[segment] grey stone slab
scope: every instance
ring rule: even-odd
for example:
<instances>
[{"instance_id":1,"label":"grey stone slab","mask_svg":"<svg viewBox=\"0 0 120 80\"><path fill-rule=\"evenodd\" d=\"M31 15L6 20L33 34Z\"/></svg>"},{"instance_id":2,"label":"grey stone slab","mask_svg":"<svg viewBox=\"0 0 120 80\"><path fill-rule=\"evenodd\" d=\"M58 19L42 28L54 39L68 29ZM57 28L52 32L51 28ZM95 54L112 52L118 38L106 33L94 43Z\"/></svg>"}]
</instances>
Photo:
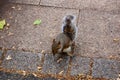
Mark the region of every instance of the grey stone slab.
<instances>
[{"instance_id":1,"label":"grey stone slab","mask_svg":"<svg viewBox=\"0 0 120 80\"><path fill-rule=\"evenodd\" d=\"M120 26L119 20L120 22L120 15L115 13L111 13L98 11L94 10L81 10L78 24L78 37L76 41L76 45L78 46L77 49L78 54L81 54L82 56L97 57L116 58L114 59L119 58L120 58L120 40L119 42L120 34L120 28L119 24ZM114 41L114 39L118 39L118 41Z\"/></svg>"},{"instance_id":2,"label":"grey stone slab","mask_svg":"<svg viewBox=\"0 0 120 80\"><path fill-rule=\"evenodd\" d=\"M3 52L3 50L0 50L0 59L1 59Z\"/></svg>"},{"instance_id":3,"label":"grey stone slab","mask_svg":"<svg viewBox=\"0 0 120 80\"><path fill-rule=\"evenodd\" d=\"M38 53L25 52L17 51L8 51L6 55L4 61L3 59L2 67L9 69L20 70L31 71L35 72L33 71L38 71L38 67L41 67L42 63L41 62L42 54Z\"/></svg>"},{"instance_id":4,"label":"grey stone slab","mask_svg":"<svg viewBox=\"0 0 120 80\"><path fill-rule=\"evenodd\" d=\"M36 77L32 75L28 75L27 77L23 77L23 79L21 80L59 80L56 78L50 77L46 77L42 78Z\"/></svg>"},{"instance_id":5,"label":"grey stone slab","mask_svg":"<svg viewBox=\"0 0 120 80\"><path fill-rule=\"evenodd\" d=\"M41 5L51 6L62 7L73 8L86 9L86 8L91 9L95 9L108 11L112 11L119 10L120 4L119 6L120 2L119 0L58 0L60 1L56 0L41 0Z\"/></svg>"},{"instance_id":6,"label":"grey stone slab","mask_svg":"<svg viewBox=\"0 0 120 80\"><path fill-rule=\"evenodd\" d=\"M71 68L71 75L85 74L89 74L90 68L90 58L85 58L78 56L74 57L72 60L72 61L71 65L72 63Z\"/></svg>"},{"instance_id":7,"label":"grey stone slab","mask_svg":"<svg viewBox=\"0 0 120 80\"><path fill-rule=\"evenodd\" d=\"M56 0L41 0L40 6L41 5L50 6L63 7L74 8L78 8L80 6L79 2L80 4L80 0L58 0L60 1Z\"/></svg>"},{"instance_id":8,"label":"grey stone slab","mask_svg":"<svg viewBox=\"0 0 120 80\"><path fill-rule=\"evenodd\" d=\"M115 80L119 77L120 69L120 61L113 60L99 59L94 59L93 67L92 71L93 70L92 76L95 77L100 77L101 79L101 77L109 79Z\"/></svg>"},{"instance_id":9,"label":"grey stone slab","mask_svg":"<svg viewBox=\"0 0 120 80\"><path fill-rule=\"evenodd\" d=\"M56 57L50 54L46 54L45 57L44 63L42 71L42 73L52 74L56 74L65 75L68 69L70 57L66 55L61 57L61 61L60 58L58 57ZM58 61L59 59L60 61Z\"/></svg>"},{"instance_id":10,"label":"grey stone slab","mask_svg":"<svg viewBox=\"0 0 120 80\"><path fill-rule=\"evenodd\" d=\"M39 78L32 75L24 76L17 73L12 73L0 71L0 80L59 80L56 78L51 77Z\"/></svg>"},{"instance_id":11,"label":"grey stone slab","mask_svg":"<svg viewBox=\"0 0 120 80\"><path fill-rule=\"evenodd\" d=\"M17 3L26 4L31 4L38 5L40 1L41 0L9 0L9 2Z\"/></svg>"},{"instance_id":12,"label":"grey stone slab","mask_svg":"<svg viewBox=\"0 0 120 80\"><path fill-rule=\"evenodd\" d=\"M72 14L78 16L79 11L78 10L70 9L53 8L51 7L44 7L25 5L18 5L10 4L12 5L7 5L4 7L3 7L1 11L2 11L3 15L2 15L10 25L10 27L7 31L6 28L2 31L0 31L0 36L1 36L5 37L0 41L0 46L3 46L7 48L12 48L13 46L20 49L33 50L37 50L42 51L40 50L45 50L47 53L51 51L51 46L53 39L58 34L61 32L61 28L62 22L63 17L67 14ZM40 25L33 25L33 23L36 19L40 19L42 21ZM14 35L8 35L10 31ZM16 7L15 8L15 9L12 8Z\"/></svg>"},{"instance_id":13,"label":"grey stone slab","mask_svg":"<svg viewBox=\"0 0 120 80\"><path fill-rule=\"evenodd\" d=\"M0 80L22 80L23 78L22 77L24 76L14 73L13 74L11 73L0 71Z\"/></svg>"}]
</instances>

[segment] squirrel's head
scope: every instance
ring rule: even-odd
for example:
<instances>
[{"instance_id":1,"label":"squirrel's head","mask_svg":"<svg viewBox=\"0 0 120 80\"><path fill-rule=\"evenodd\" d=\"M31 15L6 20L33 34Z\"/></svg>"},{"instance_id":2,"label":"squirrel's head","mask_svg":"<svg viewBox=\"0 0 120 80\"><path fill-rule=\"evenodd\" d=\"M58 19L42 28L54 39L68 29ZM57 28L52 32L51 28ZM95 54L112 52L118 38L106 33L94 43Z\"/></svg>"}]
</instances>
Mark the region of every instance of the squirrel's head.
<instances>
[{"instance_id":1,"label":"squirrel's head","mask_svg":"<svg viewBox=\"0 0 120 80\"><path fill-rule=\"evenodd\" d=\"M74 20L74 16L72 15L68 15L65 17L65 21L68 25L69 24Z\"/></svg>"},{"instance_id":2,"label":"squirrel's head","mask_svg":"<svg viewBox=\"0 0 120 80\"><path fill-rule=\"evenodd\" d=\"M60 52L61 46L60 40L59 42L57 41L54 40L56 39L53 39L52 50L53 55L54 55Z\"/></svg>"}]
</instances>

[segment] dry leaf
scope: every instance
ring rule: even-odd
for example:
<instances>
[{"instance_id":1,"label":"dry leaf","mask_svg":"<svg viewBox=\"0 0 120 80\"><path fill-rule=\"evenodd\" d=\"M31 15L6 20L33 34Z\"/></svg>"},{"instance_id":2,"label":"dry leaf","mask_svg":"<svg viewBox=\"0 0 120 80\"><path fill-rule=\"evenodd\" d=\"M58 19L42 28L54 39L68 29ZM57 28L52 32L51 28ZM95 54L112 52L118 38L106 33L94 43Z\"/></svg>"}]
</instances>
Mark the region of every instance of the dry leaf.
<instances>
[{"instance_id":1,"label":"dry leaf","mask_svg":"<svg viewBox=\"0 0 120 80\"><path fill-rule=\"evenodd\" d=\"M41 53L45 53L45 50L42 50Z\"/></svg>"},{"instance_id":2,"label":"dry leaf","mask_svg":"<svg viewBox=\"0 0 120 80\"><path fill-rule=\"evenodd\" d=\"M0 38L3 39L5 37L1 36Z\"/></svg>"},{"instance_id":3,"label":"dry leaf","mask_svg":"<svg viewBox=\"0 0 120 80\"><path fill-rule=\"evenodd\" d=\"M9 27L10 25L11 24L7 23L6 26Z\"/></svg>"},{"instance_id":4,"label":"dry leaf","mask_svg":"<svg viewBox=\"0 0 120 80\"><path fill-rule=\"evenodd\" d=\"M42 42L39 43L42 44Z\"/></svg>"},{"instance_id":5,"label":"dry leaf","mask_svg":"<svg viewBox=\"0 0 120 80\"><path fill-rule=\"evenodd\" d=\"M8 18L13 19L12 15L11 17Z\"/></svg>"},{"instance_id":6,"label":"dry leaf","mask_svg":"<svg viewBox=\"0 0 120 80\"><path fill-rule=\"evenodd\" d=\"M6 58L6 60L11 60L12 59L11 55L8 55Z\"/></svg>"},{"instance_id":7,"label":"dry leaf","mask_svg":"<svg viewBox=\"0 0 120 80\"><path fill-rule=\"evenodd\" d=\"M20 6L18 9L19 11L23 9L21 8Z\"/></svg>"},{"instance_id":8,"label":"dry leaf","mask_svg":"<svg viewBox=\"0 0 120 80\"><path fill-rule=\"evenodd\" d=\"M117 57L114 55L110 55L109 58L111 59L115 59Z\"/></svg>"},{"instance_id":9,"label":"dry leaf","mask_svg":"<svg viewBox=\"0 0 120 80\"><path fill-rule=\"evenodd\" d=\"M110 54L109 58L113 58L112 54L111 56Z\"/></svg>"},{"instance_id":10,"label":"dry leaf","mask_svg":"<svg viewBox=\"0 0 120 80\"><path fill-rule=\"evenodd\" d=\"M120 40L116 38L112 40L115 42L118 42Z\"/></svg>"},{"instance_id":11,"label":"dry leaf","mask_svg":"<svg viewBox=\"0 0 120 80\"><path fill-rule=\"evenodd\" d=\"M11 36L15 33L10 32L9 31L8 36Z\"/></svg>"},{"instance_id":12,"label":"dry leaf","mask_svg":"<svg viewBox=\"0 0 120 80\"><path fill-rule=\"evenodd\" d=\"M84 80L85 76L84 74L80 74L79 73L78 78L83 78Z\"/></svg>"},{"instance_id":13,"label":"dry leaf","mask_svg":"<svg viewBox=\"0 0 120 80\"><path fill-rule=\"evenodd\" d=\"M58 63L64 59L60 58L57 60L57 64Z\"/></svg>"},{"instance_id":14,"label":"dry leaf","mask_svg":"<svg viewBox=\"0 0 120 80\"><path fill-rule=\"evenodd\" d=\"M42 67L37 67L38 71L41 71Z\"/></svg>"},{"instance_id":15,"label":"dry leaf","mask_svg":"<svg viewBox=\"0 0 120 80\"><path fill-rule=\"evenodd\" d=\"M36 78L37 76L37 74L33 73L32 73Z\"/></svg>"},{"instance_id":16,"label":"dry leaf","mask_svg":"<svg viewBox=\"0 0 120 80\"><path fill-rule=\"evenodd\" d=\"M13 47L11 48L15 50L16 49L15 46L11 46Z\"/></svg>"},{"instance_id":17,"label":"dry leaf","mask_svg":"<svg viewBox=\"0 0 120 80\"><path fill-rule=\"evenodd\" d=\"M61 71L57 74L62 75L64 71Z\"/></svg>"},{"instance_id":18,"label":"dry leaf","mask_svg":"<svg viewBox=\"0 0 120 80\"><path fill-rule=\"evenodd\" d=\"M119 73L117 80L120 80L120 75Z\"/></svg>"},{"instance_id":19,"label":"dry leaf","mask_svg":"<svg viewBox=\"0 0 120 80\"><path fill-rule=\"evenodd\" d=\"M26 73L27 75L26 71L22 71L22 73L25 77Z\"/></svg>"},{"instance_id":20,"label":"dry leaf","mask_svg":"<svg viewBox=\"0 0 120 80\"><path fill-rule=\"evenodd\" d=\"M92 80L92 76L88 75L87 76L87 80Z\"/></svg>"},{"instance_id":21,"label":"dry leaf","mask_svg":"<svg viewBox=\"0 0 120 80\"><path fill-rule=\"evenodd\" d=\"M15 6L10 7L13 9L15 9Z\"/></svg>"}]
</instances>

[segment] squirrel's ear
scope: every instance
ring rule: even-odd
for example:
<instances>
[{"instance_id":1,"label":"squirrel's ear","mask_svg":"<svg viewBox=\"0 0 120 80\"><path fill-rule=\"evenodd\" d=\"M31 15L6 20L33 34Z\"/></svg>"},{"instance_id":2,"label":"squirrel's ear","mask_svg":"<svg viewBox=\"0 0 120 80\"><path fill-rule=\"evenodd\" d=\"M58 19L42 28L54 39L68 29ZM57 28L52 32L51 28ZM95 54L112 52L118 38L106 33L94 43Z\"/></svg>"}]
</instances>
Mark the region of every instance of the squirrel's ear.
<instances>
[{"instance_id":1,"label":"squirrel's ear","mask_svg":"<svg viewBox=\"0 0 120 80\"><path fill-rule=\"evenodd\" d=\"M55 42L55 39L53 39L53 42Z\"/></svg>"},{"instance_id":2,"label":"squirrel's ear","mask_svg":"<svg viewBox=\"0 0 120 80\"><path fill-rule=\"evenodd\" d=\"M73 20L75 16L72 15L71 18Z\"/></svg>"}]
</instances>

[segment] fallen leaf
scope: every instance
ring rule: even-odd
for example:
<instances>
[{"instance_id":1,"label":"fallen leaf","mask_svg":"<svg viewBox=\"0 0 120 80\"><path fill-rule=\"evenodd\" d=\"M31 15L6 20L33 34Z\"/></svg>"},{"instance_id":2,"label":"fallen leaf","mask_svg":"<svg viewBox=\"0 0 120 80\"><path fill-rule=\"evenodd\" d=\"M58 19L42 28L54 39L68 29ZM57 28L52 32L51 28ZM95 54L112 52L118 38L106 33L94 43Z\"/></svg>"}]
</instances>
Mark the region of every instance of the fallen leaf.
<instances>
[{"instance_id":1,"label":"fallen leaf","mask_svg":"<svg viewBox=\"0 0 120 80\"><path fill-rule=\"evenodd\" d=\"M37 25L41 24L41 20L35 20L33 24L36 25Z\"/></svg>"},{"instance_id":2,"label":"fallen leaf","mask_svg":"<svg viewBox=\"0 0 120 80\"><path fill-rule=\"evenodd\" d=\"M115 59L117 57L114 55L110 55L109 58L111 59Z\"/></svg>"},{"instance_id":3,"label":"fallen leaf","mask_svg":"<svg viewBox=\"0 0 120 80\"><path fill-rule=\"evenodd\" d=\"M8 18L13 19L13 17L11 16Z\"/></svg>"},{"instance_id":4,"label":"fallen leaf","mask_svg":"<svg viewBox=\"0 0 120 80\"><path fill-rule=\"evenodd\" d=\"M10 7L13 9L15 9L15 6Z\"/></svg>"},{"instance_id":5,"label":"fallen leaf","mask_svg":"<svg viewBox=\"0 0 120 80\"><path fill-rule=\"evenodd\" d=\"M9 27L10 25L11 24L7 23L6 26Z\"/></svg>"},{"instance_id":6,"label":"fallen leaf","mask_svg":"<svg viewBox=\"0 0 120 80\"><path fill-rule=\"evenodd\" d=\"M116 38L112 40L115 42L118 42L119 40L120 39Z\"/></svg>"},{"instance_id":7,"label":"fallen leaf","mask_svg":"<svg viewBox=\"0 0 120 80\"><path fill-rule=\"evenodd\" d=\"M64 59L60 58L57 60L57 64L58 63Z\"/></svg>"},{"instance_id":8,"label":"fallen leaf","mask_svg":"<svg viewBox=\"0 0 120 80\"><path fill-rule=\"evenodd\" d=\"M42 67L38 66L40 67L37 67L38 71L41 71Z\"/></svg>"},{"instance_id":9,"label":"fallen leaf","mask_svg":"<svg viewBox=\"0 0 120 80\"><path fill-rule=\"evenodd\" d=\"M42 44L42 42L39 43Z\"/></svg>"},{"instance_id":10,"label":"fallen leaf","mask_svg":"<svg viewBox=\"0 0 120 80\"><path fill-rule=\"evenodd\" d=\"M86 76L83 74L78 74L77 78L76 76L77 80L86 79Z\"/></svg>"},{"instance_id":11,"label":"fallen leaf","mask_svg":"<svg viewBox=\"0 0 120 80\"><path fill-rule=\"evenodd\" d=\"M22 71L22 73L25 77L26 73L27 75L26 71Z\"/></svg>"},{"instance_id":12,"label":"fallen leaf","mask_svg":"<svg viewBox=\"0 0 120 80\"><path fill-rule=\"evenodd\" d=\"M92 76L88 75L87 76L87 80L92 80Z\"/></svg>"},{"instance_id":13,"label":"fallen leaf","mask_svg":"<svg viewBox=\"0 0 120 80\"><path fill-rule=\"evenodd\" d=\"M11 60L12 59L11 55L8 55L6 58L6 60Z\"/></svg>"},{"instance_id":14,"label":"fallen leaf","mask_svg":"<svg viewBox=\"0 0 120 80\"><path fill-rule=\"evenodd\" d=\"M118 80L120 80L120 72L117 79Z\"/></svg>"},{"instance_id":15,"label":"fallen leaf","mask_svg":"<svg viewBox=\"0 0 120 80\"><path fill-rule=\"evenodd\" d=\"M32 73L36 78L37 76L37 74L33 73Z\"/></svg>"},{"instance_id":16,"label":"fallen leaf","mask_svg":"<svg viewBox=\"0 0 120 80\"><path fill-rule=\"evenodd\" d=\"M45 50L42 50L41 52L42 54L45 53Z\"/></svg>"},{"instance_id":17,"label":"fallen leaf","mask_svg":"<svg viewBox=\"0 0 120 80\"><path fill-rule=\"evenodd\" d=\"M3 39L5 37L1 36L0 38Z\"/></svg>"},{"instance_id":18,"label":"fallen leaf","mask_svg":"<svg viewBox=\"0 0 120 80\"><path fill-rule=\"evenodd\" d=\"M20 6L18 9L19 11L23 9L21 8Z\"/></svg>"},{"instance_id":19,"label":"fallen leaf","mask_svg":"<svg viewBox=\"0 0 120 80\"><path fill-rule=\"evenodd\" d=\"M10 32L9 31L8 36L11 36L15 33Z\"/></svg>"},{"instance_id":20,"label":"fallen leaf","mask_svg":"<svg viewBox=\"0 0 120 80\"><path fill-rule=\"evenodd\" d=\"M82 74L77 75L82 78L85 78L85 76L86 75Z\"/></svg>"},{"instance_id":21,"label":"fallen leaf","mask_svg":"<svg viewBox=\"0 0 120 80\"><path fill-rule=\"evenodd\" d=\"M4 27L6 23L6 21L5 20L1 20L0 23L0 29L1 31Z\"/></svg>"},{"instance_id":22,"label":"fallen leaf","mask_svg":"<svg viewBox=\"0 0 120 80\"><path fill-rule=\"evenodd\" d=\"M16 49L15 46L11 46L13 47L11 48L15 50Z\"/></svg>"},{"instance_id":23,"label":"fallen leaf","mask_svg":"<svg viewBox=\"0 0 120 80\"><path fill-rule=\"evenodd\" d=\"M120 78L117 78L117 80L120 80Z\"/></svg>"},{"instance_id":24,"label":"fallen leaf","mask_svg":"<svg viewBox=\"0 0 120 80\"><path fill-rule=\"evenodd\" d=\"M57 74L62 75L64 71L61 71Z\"/></svg>"}]
</instances>

